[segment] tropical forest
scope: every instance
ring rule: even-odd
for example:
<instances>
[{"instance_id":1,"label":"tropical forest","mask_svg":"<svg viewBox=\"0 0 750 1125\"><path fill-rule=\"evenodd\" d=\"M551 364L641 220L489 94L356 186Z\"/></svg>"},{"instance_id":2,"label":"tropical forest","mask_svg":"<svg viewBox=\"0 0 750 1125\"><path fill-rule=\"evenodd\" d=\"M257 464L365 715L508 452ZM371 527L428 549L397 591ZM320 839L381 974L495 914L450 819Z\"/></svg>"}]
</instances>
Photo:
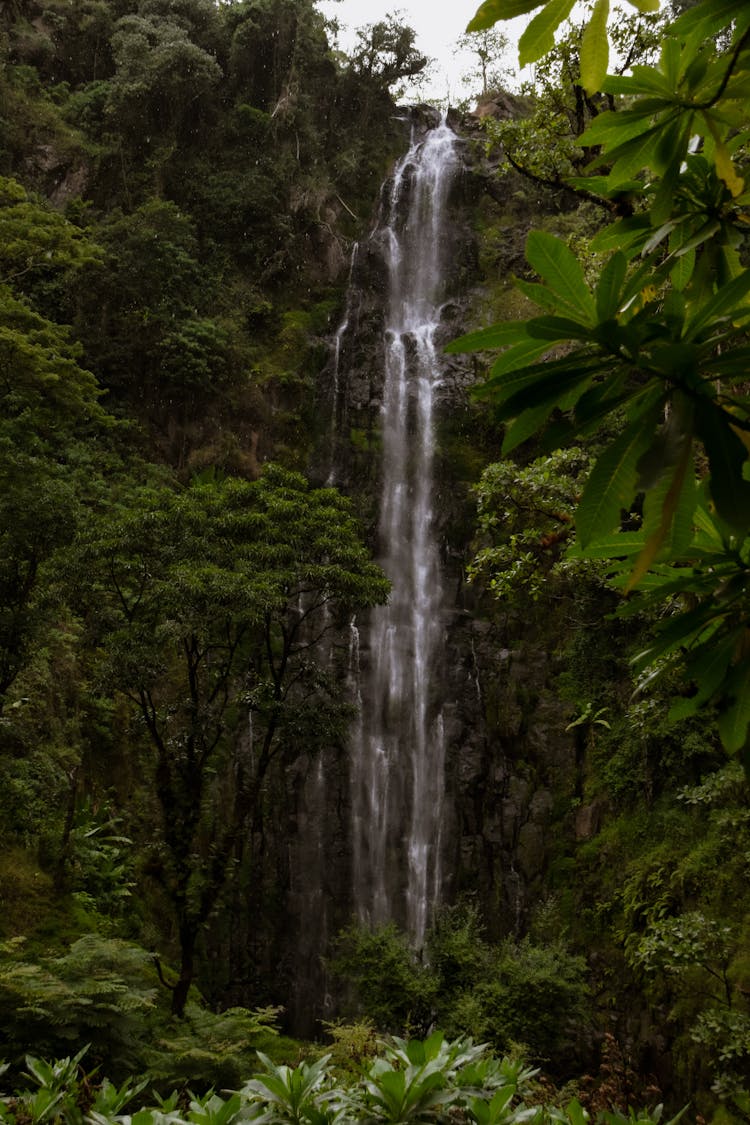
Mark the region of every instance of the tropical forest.
<instances>
[{"instance_id":1,"label":"tropical forest","mask_svg":"<svg viewBox=\"0 0 750 1125\"><path fill-rule=\"evenodd\" d=\"M475 62L453 105L423 96L430 62L402 11L365 24L343 50L338 20L309 0L1 0L0 23L0 1117L1 1125L406 1125L433 1122L485 1125L738 1125L750 1118L750 5L743 0L494 0L467 6L460 45Z\"/></svg>"}]
</instances>

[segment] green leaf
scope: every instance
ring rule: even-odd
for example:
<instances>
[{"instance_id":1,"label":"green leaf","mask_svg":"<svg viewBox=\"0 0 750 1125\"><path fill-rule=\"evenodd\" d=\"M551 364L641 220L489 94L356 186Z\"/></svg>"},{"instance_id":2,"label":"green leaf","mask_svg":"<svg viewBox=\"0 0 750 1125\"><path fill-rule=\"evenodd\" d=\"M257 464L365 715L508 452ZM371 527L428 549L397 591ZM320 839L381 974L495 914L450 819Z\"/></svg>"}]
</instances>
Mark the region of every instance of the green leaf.
<instances>
[{"instance_id":1,"label":"green leaf","mask_svg":"<svg viewBox=\"0 0 750 1125\"><path fill-rule=\"evenodd\" d=\"M650 228L648 215L642 214L637 216L621 219L599 231L590 242L590 249L596 253L601 253L619 250L624 251L644 240Z\"/></svg>"},{"instance_id":2,"label":"green leaf","mask_svg":"<svg viewBox=\"0 0 750 1125\"><path fill-rule=\"evenodd\" d=\"M693 465L692 442L688 438L682 442L682 451L671 478L667 477L660 488L650 495L651 509L656 508L657 524L649 534L651 522L650 511L644 521L644 530L648 538L643 550L636 560L625 588L626 593L635 588L660 554L672 558L678 557L692 540L692 516L698 500Z\"/></svg>"},{"instance_id":3,"label":"green leaf","mask_svg":"<svg viewBox=\"0 0 750 1125\"><path fill-rule=\"evenodd\" d=\"M610 190L620 183L629 179L643 168L651 165L656 159L662 135L662 124L645 129L640 135L609 151L607 155L614 163L608 179Z\"/></svg>"},{"instance_id":4,"label":"green leaf","mask_svg":"<svg viewBox=\"0 0 750 1125\"><path fill-rule=\"evenodd\" d=\"M692 277L695 266L696 256L694 248L677 256L675 263L670 272L670 279L675 289L680 292L684 290Z\"/></svg>"},{"instance_id":5,"label":"green leaf","mask_svg":"<svg viewBox=\"0 0 750 1125\"><path fill-rule=\"evenodd\" d=\"M619 523L621 511L629 508L635 495L637 478L637 463L651 441L653 429L659 417L659 405L651 403L635 417L624 431L599 457L591 473L576 512L576 529L581 542L584 547L597 538L608 536Z\"/></svg>"},{"instance_id":6,"label":"green leaf","mask_svg":"<svg viewBox=\"0 0 750 1125\"><path fill-rule=\"evenodd\" d=\"M456 338L446 345L444 352L451 354L506 347L524 338L526 334L524 324L517 321L497 322L485 328Z\"/></svg>"},{"instance_id":7,"label":"green leaf","mask_svg":"<svg viewBox=\"0 0 750 1125\"><path fill-rule=\"evenodd\" d=\"M591 325L595 324L595 306L581 266L572 252L563 241L543 231L532 231L527 238L526 255L530 264L546 282L550 289L566 303L574 306L586 324Z\"/></svg>"},{"instance_id":8,"label":"green leaf","mask_svg":"<svg viewBox=\"0 0 750 1125\"><path fill-rule=\"evenodd\" d=\"M584 548L578 541L571 544L566 553L566 557L575 558L608 559L629 557L642 551L645 544L645 540L642 532L614 532L607 536L597 539Z\"/></svg>"},{"instance_id":9,"label":"green leaf","mask_svg":"<svg viewBox=\"0 0 750 1125\"><path fill-rule=\"evenodd\" d=\"M597 320L601 323L615 317L619 309L620 296L627 268L627 259L621 251L617 251L608 261L601 272L598 284L595 291Z\"/></svg>"},{"instance_id":10,"label":"green leaf","mask_svg":"<svg viewBox=\"0 0 750 1125\"><path fill-rule=\"evenodd\" d=\"M519 40L519 65L522 67L536 61L554 47L554 33L559 25L569 14L573 6L574 0L548 0L543 9L531 21Z\"/></svg>"},{"instance_id":11,"label":"green leaf","mask_svg":"<svg viewBox=\"0 0 750 1125\"><path fill-rule=\"evenodd\" d=\"M674 23L671 28L673 34L683 37L689 34L697 41L705 40L724 28L747 11L746 0L705 0L684 12Z\"/></svg>"},{"instance_id":12,"label":"green leaf","mask_svg":"<svg viewBox=\"0 0 750 1125\"><path fill-rule=\"evenodd\" d=\"M499 411L501 419L515 418L526 410L550 403L554 406L560 406L565 398L577 390L581 394L590 383L591 379L602 370L602 360L598 357L575 355L564 360L539 364L535 369L529 368L527 372L519 372L519 375L534 374L520 389L506 400Z\"/></svg>"},{"instance_id":13,"label":"green leaf","mask_svg":"<svg viewBox=\"0 0 750 1125\"><path fill-rule=\"evenodd\" d=\"M733 314L746 316L746 311L743 307L744 300L750 293L750 270L745 270L742 274L723 285L715 295L698 309L694 318L685 325L685 338L693 338L711 325L711 322ZM680 251L684 253L684 248Z\"/></svg>"},{"instance_id":14,"label":"green leaf","mask_svg":"<svg viewBox=\"0 0 750 1125\"><path fill-rule=\"evenodd\" d=\"M524 368L536 363L550 348L550 342L545 339L541 342L537 339L527 339L504 352L493 364L490 370L490 381L495 382L504 374Z\"/></svg>"},{"instance_id":15,"label":"green leaf","mask_svg":"<svg viewBox=\"0 0 750 1125\"><path fill-rule=\"evenodd\" d=\"M737 753L742 750L748 739L748 727L750 723L750 662L745 660L736 667L725 681L724 693L728 699L719 716L717 724L722 744L729 753Z\"/></svg>"},{"instance_id":16,"label":"green leaf","mask_svg":"<svg viewBox=\"0 0 750 1125\"><path fill-rule=\"evenodd\" d=\"M641 13L645 14L659 12L660 0L629 0L632 6L636 8Z\"/></svg>"},{"instance_id":17,"label":"green leaf","mask_svg":"<svg viewBox=\"0 0 750 1125\"><path fill-rule=\"evenodd\" d=\"M527 14L540 6L545 0L484 0L476 12L466 29L467 33L489 29L498 21L511 19L517 16Z\"/></svg>"},{"instance_id":18,"label":"green leaf","mask_svg":"<svg viewBox=\"0 0 750 1125\"><path fill-rule=\"evenodd\" d=\"M596 0L593 12L584 31L581 43L580 62L581 83L589 94L594 94L600 90L606 74L609 55L609 45L607 33L607 21L609 13L609 0Z\"/></svg>"},{"instance_id":19,"label":"green leaf","mask_svg":"<svg viewBox=\"0 0 750 1125\"><path fill-rule=\"evenodd\" d=\"M514 286L536 305L555 314L568 313L573 316L578 312L576 305L571 301L565 299L543 284L530 282L515 278Z\"/></svg>"},{"instance_id":20,"label":"green leaf","mask_svg":"<svg viewBox=\"0 0 750 1125\"><path fill-rule=\"evenodd\" d=\"M501 452L504 457L537 432L546 421L554 406L551 401L525 411L518 416L507 429L501 447Z\"/></svg>"},{"instance_id":21,"label":"green leaf","mask_svg":"<svg viewBox=\"0 0 750 1125\"><path fill-rule=\"evenodd\" d=\"M696 414L696 429L704 444L709 459L710 477L710 493L719 515L734 530L747 534L750 529L750 482L743 479L743 468L749 452L732 427L731 416L714 403L706 400Z\"/></svg>"},{"instance_id":22,"label":"green leaf","mask_svg":"<svg viewBox=\"0 0 750 1125\"><path fill-rule=\"evenodd\" d=\"M591 341L592 337L591 329L572 319L561 317L550 316L535 318L527 322L527 329L529 336L536 340L545 340L551 342L569 340Z\"/></svg>"},{"instance_id":23,"label":"green leaf","mask_svg":"<svg viewBox=\"0 0 750 1125\"><path fill-rule=\"evenodd\" d=\"M668 719L672 722L681 720L695 714L716 693L724 678L731 659L745 626L739 626L731 631L722 641L717 642L712 638L710 645L704 646L686 662L685 671L686 677L697 682L698 690L692 697L675 700L669 710Z\"/></svg>"},{"instance_id":24,"label":"green leaf","mask_svg":"<svg viewBox=\"0 0 750 1125\"><path fill-rule=\"evenodd\" d=\"M579 139L579 144L584 147L606 146L609 141L622 144L643 133L649 126L652 113L629 110L617 111L607 110L594 118Z\"/></svg>"}]
</instances>

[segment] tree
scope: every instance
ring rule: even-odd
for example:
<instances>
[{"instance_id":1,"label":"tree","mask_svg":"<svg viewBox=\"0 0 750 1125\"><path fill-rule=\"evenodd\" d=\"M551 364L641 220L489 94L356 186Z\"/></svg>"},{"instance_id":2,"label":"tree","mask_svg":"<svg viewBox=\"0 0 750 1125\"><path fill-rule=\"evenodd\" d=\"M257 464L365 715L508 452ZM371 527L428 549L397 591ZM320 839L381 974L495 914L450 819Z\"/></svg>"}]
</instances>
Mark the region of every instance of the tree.
<instances>
[{"instance_id":1,"label":"tree","mask_svg":"<svg viewBox=\"0 0 750 1125\"><path fill-rule=\"evenodd\" d=\"M575 181L593 154L582 145L580 138L591 121L609 106L606 97L598 91L586 91L581 79L581 50L586 24L570 22L565 32L548 52L535 63L533 80L523 82L520 89L528 107L528 111L506 118L486 117L483 124L492 142L498 146L501 160L536 183L559 190L585 192ZM612 34L618 57L618 74L634 64L649 62L659 40L659 30L666 22L659 15L619 13ZM612 201L598 200L612 210ZM476 36L488 32L472 32Z\"/></svg>"},{"instance_id":2,"label":"tree","mask_svg":"<svg viewBox=\"0 0 750 1125\"><path fill-rule=\"evenodd\" d=\"M81 351L67 327L49 320L34 308L31 300L58 275L69 279L81 265L96 258L97 253L80 230L57 214L32 201L14 180L0 178L0 449L0 712L6 693L23 666L38 625L44 615L43 576L58 550L72 539L85 496L95 487L97 451L94 440L111 420L98 402L99 393L94 376L80 365Z\"/></svg>"},{"instance_id":3,"label":"tree","mask_svg":"<svg viewBox=\"0 0 750 1125\"><path fill-rule=\"evenodd\" d=\"M152 776L161 814L160 856L153 864L174 911L180 945L180 972L173 988L173 1011L181 1016L195 971L196 941L226 882L228 863L242 836L253 829L262 815L263 784L271 767L292 760L336 711L326 695L315 653L323 637L355 610L383 602L389 583L365 552L346 501L333 489L312 490L302 477L270 465L256 482L209 477L180 492L167 488L141 490L112 518L97 520L78 555L93 577L87 596L91 626L101 639L103 680L129 700L144 728L154 756ZM252 746L246 739L248 713L255 718Z\"/></svg>"},{"instance_id":4,"label":"tree","mask_svg":"<svg viewBox=\"0 0 750 1125\"><path fill-rule=\"evenodd\" d=\"M428 60L415 47L416 34L413 29L399 22L395 15L389 15L386 19L357 29L357 42L351 54L351 66L357 74L368 79L375 79L384 86L390 86L402 79L415 76L425 68Z\"/></svg>"},{"instance_id":5,"label":"tree","mask_svg":"<svg viewBox=\"0 0 750 1125\"><path fill-rule=\"evenodd\" d=\"M114 125L128 135L149 144L153 138L164 139L174 144L182 133L195 129L197 116L207 96L222 77L222 71L214 56L190 38L190 22L174 17L172 4L165 15L156 4L146 7L142 14L125 16L116 23L111 42L116 70L111 86L109 111Z\"/></svg>"},{"instance_id":6,"label":"tree","mask_svg":"<svg viewBox=\"0 0 750 1125\"><path fill-rule=\"evenodd\" d=\"M506 36L494 29L485 29L477 32L467 32L458 38L457 45L460 49L472 52L477 57L474 69L462 77L462 84L470 89L470 93L476 93L477 82L480 87L479 96L484 97L490 91L500 89L508 73L502 62L509 47L509 42Z\"/></svg>"},{"instance_id":7,"label":"tree","mask_svg":"<svg viewBox=\"0 0 750 1125\"><path fill-rule=\"evenodd\" d=\"M591 246L603 259L592 284L564 242L538 230L528 236L527 259L542 281L517 283L543 313L525 321L496 324L451 345L452 350L501 348L484 389L509 425L502 450L507 453L535 431L543 430L543 449L587 438L616 421L615 433L593 467L575 514L579 548L589 557L605 558L623 591L643 590L639 603L666 606L652 641L634 663L648 678L679 665L693 685L691 695L673 703L672 717L685 717L711 701L719 706L719 732L726 748L748 760L750 712L750 607L747 594L750 559L750 482L747 478L750 427L750 401L746 393L746 331L750 317L750 274L741 257L750 205L743 174L747 95L750 87L750 11L741 0L700 0L666 28L658 63L634 66L628 76L606 76L608 0L597 0L581 44L581 80L590 95L601 87L616 107L598 115L580 139L596 153L588 168L587 189L606 199L628 190L636 204L636 214L619 219L596 236ZM521 63L532 61L551 47L554 28L569 6L532 0L485 0L468 29L481 30L501 18L539 8L520 41ZM623 530L623 512L639 522L638 530ZM639 11L655 9L654 0L633 0Z\"/></svg>"}]
</instances>

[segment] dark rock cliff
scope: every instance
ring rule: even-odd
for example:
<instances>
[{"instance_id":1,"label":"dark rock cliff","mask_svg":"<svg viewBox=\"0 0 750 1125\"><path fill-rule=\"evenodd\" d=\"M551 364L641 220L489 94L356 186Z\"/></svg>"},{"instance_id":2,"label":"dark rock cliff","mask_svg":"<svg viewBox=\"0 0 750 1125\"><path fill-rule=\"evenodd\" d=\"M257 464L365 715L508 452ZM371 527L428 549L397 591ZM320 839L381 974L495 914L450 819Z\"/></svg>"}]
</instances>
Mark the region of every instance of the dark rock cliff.
<instances>
[{"instance_id":1,"label":"dark rock cliff","mask_svg":"<svg viewBox=\"0 0 750 1125\"><path fill-rule=\"evenodd\" d=\"M465 584L465 566L471 554L474 525L471 485L485 461L496 459L500 442L469 396L478 365L472 356L445 357L436 408L435 513L449 603L446 619L443 672L430 691L442 701L446 742L446 794L443 832L444 902L469 893L481 908L490 936L522 935L542 886L553 836L574 831L570 818L559 810L576 785L576 747L554 689L555 664L538 629L485 604L480 593ZM265 860L264 940L256 944L264 976L285 980L291 995L288 1017L296 1032L311 1033L319 1019L334 1015L323 959L332 936L353 918L349 743L343 738L317 758L303 750L286 778L282 832L269 828L270 848ZM351 496L374 534L379 494L387 268L378 236L364 237L355 250L338 332L319 380L317 409L331 419L316 454L315 471L321 482L334 483ZM462 165L450 191L447 263L439 343L445 343L474 324L485 294L477 247L476 216L490 171L468 138L461 140ZM368 624L359 620L358 629L338 634L330 655L337 679L349 686L353 705L368 705L355 697L358 663L368 660ZM404 114L405 139L415 117L420 128L436 124L425 110Z\"/></svg>"}]
</instances>

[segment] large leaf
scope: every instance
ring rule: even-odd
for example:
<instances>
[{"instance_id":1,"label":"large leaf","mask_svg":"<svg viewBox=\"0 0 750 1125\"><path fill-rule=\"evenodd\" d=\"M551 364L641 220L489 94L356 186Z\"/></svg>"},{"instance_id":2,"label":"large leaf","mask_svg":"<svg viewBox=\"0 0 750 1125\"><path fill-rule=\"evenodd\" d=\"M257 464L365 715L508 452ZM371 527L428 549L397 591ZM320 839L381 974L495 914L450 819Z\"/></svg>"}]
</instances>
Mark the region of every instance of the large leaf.
<instances>
[{"instance_id":1,"label":"large leaf","mask_svg":"<svg viewBox=\"0 0 750 1125\"><path fill-rule=\"evenodd\" d=\"M732 417L714 403L705 400L696 415L696 429L705 446L709 461L711 497L721 518L733 529L746 535L750 530L750 482L743 479L743 468L748 456L747 449L732 427Z\"/></svg>"},{"instance_id":2,"label":"large leaf","mask_svg":"<svg viewBox=\"0 0 750 1125\"><path fill-rule=\"evenodd\" d=\"M569 318L552 316L535 318L527 322L527 331L530 337L535 340L545 340L549 342L567 341L574 340L587 342L592 340L593 336L591 328Z\"/></svg>"},{"instance_id":3,"label":"large leaf","mask_svg":"<svg viewBox=\"0 0 750 1125\"><path fill-rule=\"evenodd\" d=\"M676 559L692 540L692 518L697 502L697 492L693 465L692 442L686 438L678 461L671 477L666 477L661 488L650 498L651 506L657 509L656 525L650 530L651 516L644 521L644 531L648 536L646 544L636 560L625 588L626 593L635 588L649 570L659 554Z\"/></svg>"},{"instance_id":4,"label":"large leaf","mask_svg":"<svg viewBox=\"0 0 750 1125\"><path fill-rule=\"evenodd\" d=\"M622 510L627 510L634 499L637 479L637 463L650 443L659 415L659 406L654 403L635 417L620 436L610 445L598 459L591 473L576 512L576 526L579 539L584 547L599 537L609 536L619 523Z\"/></svg>"},{"instance_id":5,"label":"large leaf","mask_svg":"<svg viewBox=\"0 0 750 1125\"><path fill-rule=\"evenodd\" d=\"M452 354L507 347L523 339L526 334L524 324L517 321L497 322L487 327L454 339L445 346L445 352Z\"/></svg>"},{"instance_id":6,"label":"large leaf","mask_svg":"<svg viewBox=\"0 0 750 1125\"><path fill-rule=\"evenodd\" d=\"M745 270L742 274L720 287L719 291L709 300L697 308L696 314L686 326L685 333L686 338L693 338L705 329L711 325L712 321L734 314L741 315L746 315L746 309L742 307L744 300L750 293L750 270Z\"/></svg>"},{"instance_id":7,"label":"large leaf","mask_svg":"<svg viewBox=\"0 0 750 1125\"><path fill-rule=\"evenodd\" d=\"M567 550L566 557L573 558L610 559L631 557L641 552L645 542L643 534L639 532L614 532L608 536L597 539L584 548L579 541L575 541Z\"/></svg>"},{"instance_id":8,"label":"large leaf","mask_svg":"<svg viewBox=\"0 0 750 1125\"><path fill-rule=\"evenodd\" d=\"M719 131L715 116L704 111L703 116L714 139L714 159L717 173L735 198L743 193L745 184L743 178L739 174L732 160L726 144Z\"/></svg>"},{"instance_id":9,"label":"large leaf","mask_svg":"<svg viewBox=\"0 0 750 1125\"><path fill-rule=\"evenodd\" d=\"M579 144L584 147L606 146L609 142L619 145L640 135L649 127L652 111L625 110L616 112L608 110L594 118L579 139Z\"/></svg>"},{"instance_id":10,"label":"large leaf","mask_svg":"<svg viewBox=\"0 0 750 1125\"><path fill-rule=\"evenodd\" d=\"M701 41L713 36L716 32L724 29L734 20L740 20L743 15L747 15L747 0L703 0L703 2L684 12L674 23L671 28L672 33L679 36L690 36L696 41Z\"/></svg>"},{"instance_id":11,"label":"large leaf","mask_svg":"<svg viewBox=\"0 0 750 1125\"><path fill-rule=\"evenodd\" d=\"M595 308L593 299L585 278L581 264L563 241L543 231L532 231L527 239L526 254L529 263L546 282L550 289L565 302L573 305L585 323L592 326L595 322Z\"/></svg>"},{"instance_id":12,"label":"large leaf","mask_svg":"<svg viewBox=\"0 0 750 1125\"><path fill-rule=\"evenodd\" d=\"M619 220L605 227L594 236L590 244L590 249L597 253L614 251L619 250L624 251L644 240L650 228L649 215L641 214L628 218Z\"/></svg>"},{"instance_id":13,"label":"large leaf","mask_svg":"<svg viewBox=\"0 0 750 1125\"><path fill-rule=\"evenodd\" d=\"M525 381L525 385L502 403L498 412L500 418L505 420L517 417L525 410L535 408L547 403L558 407L568 395L577 390L582 393L590 383L593 377L602 370L602 360L598 357L572 356L560 361L545 363L518 373L521 378L533 373L536 377Z\"/></svg>"},{"instance_id":14,"label":"large leaf","mask_svg":"<svg viewBox=\"0 0 750 1125\"><path fill-rule=\"evenodd\" d=\"M554 33L559 25L569 14L573 6L574 0L548 0L543 9L531 21L519 40L519 65L522 67L536 61L554 47Z\"/></svg>"},{"instance_id":15,"label":"large leaf","mask_svg":"<svg viewBox=\"0 0 750 1125\"><path fill-rule=\"evenodd\" d=\"M596 0L593 12L584 31L581 44L580 63L581 83L589 94L597 93L601 88L607 71L609 55L609 44L607 34L607 21L609 13L609 0Z\"/></svg>"},{"instance_id":16,"label":"large leaf","mask_svg":"<svg viewBox=\"0 0 750 1125\"><path fill-rule=\"evenodd\" d=\"M669 721L678 721L696 713L701 707L705 705L718 690L725 676L731 660L744 629L742 625L733 629L720 641L712 640L710 645L704 646L686 662L685 671L686 677L697 682L697 691L693 696L676 700L669 709Z\"/></svg>"},{"instance_id":17,"label":"large leaf","mask_svg":"<svg viewBox=\"0 0 750 1125\"><path fill-rule=\"evenodd\" d=\"M613 166L608 178L610 189L629 179L642 169L649 166L654 162L660 163L657 156L662 135L663 125L659 124L646 129L636 137L608 151L608 158L613 161Z\"/></svg>"},{"instance_id":18,"label":"large leaf","mask_svg":"<svg viewBox=\"0 0 750 1125\"><path fill-rule=\"evenodd\" d=\"M516 418L508 428L505 434L501 448L501 454L505 456L536 433L545 423L554 407L554 402L545 402L538 406L525 411Z\"/></svg>"},{"instance_id":19,"label":"large leaf","mask_svg":"<svg viewBox=\"0 0 750 1125\"><path fill-rule=\"evenodd\" d=\"M471 32L486 30L490 28L499 21L511 19L517 16L527 14L541 6L544 0L484 0L467 26L466 31Z\"/></svg>"},{"instance_id":20,"label":"large leaf","mask_svg":"<svg viewBox=\"0 0 750 1125\"><path fill-rule=\"evenodd\" d=\"M537 360L550 350L551 345L548 339L527 339L508 349L493 362L487 384L496 385L501 381L503 391L508 385L502 377L508 373L521 370L536 364Z\"/></svg>"},{"instance_id":21,"label":"large leaf","mask_svg":"<svg viewBox=\"0 0 750 1125\"><path fill-rule=\"evenodd\" d=\"M718 730L723 745L729 753L737 753L745 747L748 739L748 727L750 723L750 662L746 659L733 669L729 677L725 680L723 692L726 698L718 718Z\"/></svg>"},{"instance_id":22,"label":"large leaf","mask_svg":"<svg viewBox=\"0 0 750 1125\"><path fill-rule=\"evenodd\" d=\"M580 313L574 301L568 299L561 294L554 292L546 285L535 282L530 282L516 278L514 282L515 287L531 301L539 307L555 314L575 316Z\"/></svg>"},{"instance_id":23,"label":"large leaf","mask_svg":"<svg viewBox=\"0 0 750 1125\"><path fill-rule=\"evenodd\" d=\"M619 300L627 268L627 260L622 252L618 251L611 257L602 270L595 293L597 318L600 323L615 317L619 308Z\"/></svg>"}]
</instances>

